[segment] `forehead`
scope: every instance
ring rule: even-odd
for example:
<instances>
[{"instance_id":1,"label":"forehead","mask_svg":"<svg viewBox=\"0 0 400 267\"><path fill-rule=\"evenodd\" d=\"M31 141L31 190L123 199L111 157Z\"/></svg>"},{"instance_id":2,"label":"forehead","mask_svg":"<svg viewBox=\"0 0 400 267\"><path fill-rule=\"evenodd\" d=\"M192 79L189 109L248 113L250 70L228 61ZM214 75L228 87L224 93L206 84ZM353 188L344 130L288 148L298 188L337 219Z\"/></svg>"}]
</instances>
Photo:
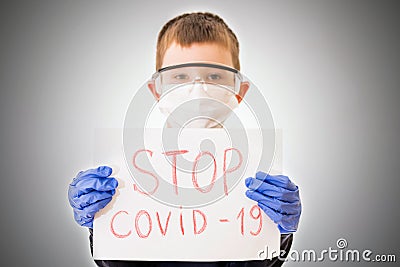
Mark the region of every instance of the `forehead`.
<instances>
[{"instance_id":1,"label":"forehead","mask_svg":"<svg viewBox=\"0 0 400 267\"><path fill-rule=\"evenodd\" d=\"M229 66L233 67L233 63L231 55L229 49L220 44L214 43L194 43L187 47L183 47L173 42L168 48L165 53L163 60L162 67L187 63L192 62L211 62L215 63Z\"/></svg>"}]
</instances>

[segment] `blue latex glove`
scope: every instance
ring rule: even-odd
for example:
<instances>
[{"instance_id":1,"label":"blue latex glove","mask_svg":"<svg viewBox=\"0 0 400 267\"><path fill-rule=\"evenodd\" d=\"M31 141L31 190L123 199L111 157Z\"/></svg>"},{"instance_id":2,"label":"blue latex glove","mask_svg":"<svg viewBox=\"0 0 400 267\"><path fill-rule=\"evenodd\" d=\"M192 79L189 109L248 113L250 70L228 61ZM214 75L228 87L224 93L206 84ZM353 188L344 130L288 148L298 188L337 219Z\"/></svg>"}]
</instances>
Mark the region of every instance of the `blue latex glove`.
<instances>
[{"instance_id":1,"label":"blue latex glove","mask_svg":"<svg viewBox=\"0 0 400 267\"><path fill-rule=\"evenodd\" d=\"M257 172L255 178L250 177L245 180L245 184L250 189L245 192L247 197L257 202L259 206L278 226L280 233L286 233L295 232L297 229L301 212L301 204L298 187L287 177L283 175L272 176L263 172Z\"/></svg>"},{"instance_id":2,"label":"blue latex glove","mask_svg":"<svg viewBox=\"0 0 400 267\"><path fill-rule=\"evenodd\" d=\"M95 213L106 206L111 200L113 195L115 194L115 190L118 185L118 181L114 178L108 178L112 172L112 168L105 166L100 166L100 167L79 172L72 182L69 186L68 195L69 202L73 209L75 221L82 226L93 228L93 221Z\"/></svg>"}]
</instances>

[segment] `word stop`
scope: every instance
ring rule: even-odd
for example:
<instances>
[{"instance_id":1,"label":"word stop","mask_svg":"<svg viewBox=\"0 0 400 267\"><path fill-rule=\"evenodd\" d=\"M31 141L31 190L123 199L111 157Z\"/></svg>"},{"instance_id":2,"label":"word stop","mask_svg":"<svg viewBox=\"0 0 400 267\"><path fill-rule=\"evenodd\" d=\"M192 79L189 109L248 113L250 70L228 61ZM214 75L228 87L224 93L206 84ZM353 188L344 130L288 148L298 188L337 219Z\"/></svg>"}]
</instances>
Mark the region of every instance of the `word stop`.
<instances>
[{"instance_id":1,"label":"word stop","mask_svg":"<svg viewBox=\"0 0 400 267\"><path fill-rule=\"evenodd\" d=\"M194 160L191 172L192 183L195 189L203 193L207 193L211 191L213 187L217 177L217 160L211 152L207 151L200 151ZM222 168L222 172L224 191L225 195L228 195L228 190L227 175L236 171L241 167L243 161L243 157L241 153L238 149L234 148L226 148L223 153ZM154 180L154 186L151 190L145 191L140 190L135 184L134 189L140 193L148 195L154 194L157 190L159 186L159 179L156 174L137 165L139 155L146 153L151 157L153 156L153 151L146 149L140 149L135 152L132 159L132 163L134 168L141 173L151 176ZM201 159L209 156L213 165L213 172L210 183L206 186L200 187L198 180L198 173L199 163ZM161 153L170 158L171 162L171 174L174 191L175 194L178 195L178 188L177 165L177 156L185 154L189 152L188 150L173 150L171 151ZM235 153L238 157L238 161L237 165L232 167L228 168L227 163L227 157L228 153Z\"/></svg>"}]
</instances>

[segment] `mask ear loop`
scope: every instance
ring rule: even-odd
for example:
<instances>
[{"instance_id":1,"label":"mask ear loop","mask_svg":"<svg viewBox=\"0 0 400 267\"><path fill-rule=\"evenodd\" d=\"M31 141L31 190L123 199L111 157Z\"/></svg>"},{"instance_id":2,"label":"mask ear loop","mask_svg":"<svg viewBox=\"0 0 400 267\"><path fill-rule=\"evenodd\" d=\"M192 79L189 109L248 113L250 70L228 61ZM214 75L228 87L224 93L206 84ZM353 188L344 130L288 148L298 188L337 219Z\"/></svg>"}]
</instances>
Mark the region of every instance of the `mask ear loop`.
<instances>
[{"instance_id":1,"label":"mask ear loop","mask_svg":"<svg viewBox=\"0 0 400 267\"><path fill-rule=\"evenodd\" d=\"M161 76L159 72L155 72L152 76L149 82L149 84L151 84L153 85L152 88L148 87L152 90L153 94L157 95L158 100L161 96L163 89L162 91L161 81L160 83Z\"/></svg>"},{"instance_id":2,"label":"mask ear loop","mask_svg":"<svg viewBox=\"0 0 400 267\"><path fill-rule=\"evenodd\" d=\"M162 80L162 76L158 71L154 76L153 74L154 79L156 92L161 96L163 92L162 83L161 78Z\"/></svg>"},{"instance_id":3,"label":"mask ear loop","mask_svg":"<svg viewBox=\"0 0 400 267\"><path fill-rule=\"evenodd\" d=\"M234 90L236 98L239 104L242 100L242 96L241 98L240 93L241 86L243 79L242 74L241 76L240 72L236 72L238 73L235 73Z\"/></svg>"},{"instance_id":4,"label":"mask ear loop","mask_svg":"<svg viewBox=\"0 0 400 267\"><path fill-rule=\"evenodd\" d=\"M240 72L236 72L238 73L235 73L235 87L234 85L235 94L237 94L238 95L240 91L241 84L243 80L242 75L241 76Z\"/></svg>"}]
</instances>

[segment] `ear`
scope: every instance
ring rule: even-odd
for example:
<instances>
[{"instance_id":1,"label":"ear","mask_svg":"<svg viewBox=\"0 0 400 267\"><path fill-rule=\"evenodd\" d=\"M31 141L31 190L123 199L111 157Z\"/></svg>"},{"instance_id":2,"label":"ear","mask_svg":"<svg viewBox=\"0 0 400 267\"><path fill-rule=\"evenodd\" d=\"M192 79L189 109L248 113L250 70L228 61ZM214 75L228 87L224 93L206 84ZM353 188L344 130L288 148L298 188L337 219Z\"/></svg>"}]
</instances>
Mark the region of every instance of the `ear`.
<instances>
[{"instance_id":1,"label":"ear","mask_svg":"<svg viewBox=\"0 0 400 267\"><path fill-rule=\"evenodd\" d=\"M240 85L240 89L238 95L237 93L236 97L238 101L238 103L240 103L244 97L248 90L250 86L249 82L242 82Z\"/></svg>"},{"instance_id":2,"label":"ear","mask_svg":"<svg viewBox=\"0 0 400 267\"><path fill-rule=\"evenodd\" d=\"M147 85L150 91L158 102L159 98L160 100L160 94L157 92L154 80L149 80L151 81L148 81Z\"/></svg>"}]
</instances>

